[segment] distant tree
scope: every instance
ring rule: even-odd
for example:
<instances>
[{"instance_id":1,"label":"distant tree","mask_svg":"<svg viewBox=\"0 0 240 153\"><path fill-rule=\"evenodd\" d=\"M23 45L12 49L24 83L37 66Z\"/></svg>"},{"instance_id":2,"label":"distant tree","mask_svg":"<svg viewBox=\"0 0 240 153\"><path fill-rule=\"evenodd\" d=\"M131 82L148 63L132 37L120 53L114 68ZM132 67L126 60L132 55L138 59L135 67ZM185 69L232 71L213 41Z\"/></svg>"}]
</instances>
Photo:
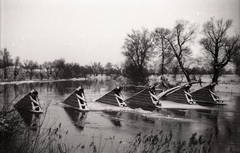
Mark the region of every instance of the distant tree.
<instances>
[{"instance_id":1,"label":"distant tree","mask_svg":"<svg viewBox=\"0 0 240 153\"><path fill-rule=\"evenodd\" d=\"M20 57L17 56L15 59L14 64L14 71L13 73L14 77L14 81L20 73L21 68Z\"/></svg>"},{"instance_id":2,"label":"distant tree","mask_svg":"<svg viewBox=\"0 0 240 153\"><path fill-rule=\"evenodd\" d=\"M89 65L85 65L84 68L86 72L85 73L90 75L94 74L92 67Z\"/></svg>"},{"instance_id":3,"label":"distant tree","mask_svg":"<svg viewBox=\"0 0 240 153\"><path fill-rule=\"evenodd\" d=\"M39 75L41 81L44 77L44 74L43 65L39 65L39 71L40 69Z\"/></svg>"},{"instance_id":4,"label":"distant tree","mask_svg":"<svg viewBox=\"0 0 240 153\"><path fill-rule=\"evenodd\" d=\"M105 66L105 73L108 77L109 76L114 73L114 71L112 63L108 62Z\"/></svg>"},{"instance_id":5,"label":"distant tree","mask_svg":"<svg viewBox=\"0 0 240 153\"><path fill-rule=\"evenodd\" d=\"M38 68L38 63L31 60L24 60L23 63L22 67L26 70L27 74L29 74L30 81L31 79L32 81L32 77L33 77L35 73L34 74L34 70Z\"/></svg>"},{"instance_id":6,"label":"distant tree","mask_svg":"<svg viewBox=\"0 0 240 153\"><path fill-rule=\"evenodd\" d=\"M237 46L239 39L239 35L229 36L227 32L229 28L230 28L232 24L232 20L226 20L225 23L222 19L218 20L214 20L212 17L210 20L203 24L203 29L202 33L204 37L201 39L200 43L203 47L206 53L211 57L212 57L211 63L212 63L213 72L212 83L218 83L218 79L221 68L222 69L228 64L237 51Z\"/></svg>"},{"instance_id":7,"label":"distant tree","mask_svg":"<svg viewBox=\"0 0 240 153\"><path fill-rule=\"evenodd\" d=\"M173 29L170 34L169 34L164 37L168 42L170 44L170 48L173 52L178 62L179 66L179 67L185 76L188 82L191 82L190 75L190 74L187 70L188 66L186 65L189 63L192 53L191 49L190 51L190 46L194 39L196 34L197 28L198 27L194 24L191 24L187 21L181 20L179 20L175 22L177 23Z\"/></svg>"},{"instance_id":8,"label":"distant tree","mask_svg":"<svg viewBox=\"0 0 240 153\"><path fill-rule=\"evenodd\" d=\"M167 65L171 63L174 57L175 57L173 53L169 48L170 48L170 43L165 38L172 33L170 31L169 29L161 28L156 28L153 33L154 38L154 42L156 46L156 50L159 52L159 56L161 59L161 64L160 68L161 72L160 72L162 76L165 73L167 73Z\"/></svg>"},{"instance_id":9,"label":"distant tree","mask_svg":"<svg viewBox=\"0 0 240 153\"><path fill-rule=\"evenodd\" d=\"M94 75L97 76L99 74L103 74L104 70L104 69L99 61L98 63L96 62L93 63L91 63L91 68Z\"/></svg>"},{"instance_id":10,"label":"distant tree","mask_svg":"<svg viewBox=\"0 0 240 153\"><path fill-rule=\"evenodd\" d=\"M72 76L74 77L78 77L81 76L81 68L79 64L77 63L71 63L72 67L72 72L73 72Z\"/></svg>"},{"instance_id":11,"label":"distant tree","mask_svg":"<svg viewBox=\"0 0 240 153\"><path fill-rule=\"evenodd\" d=\"M112 67L114 67L114 73L118 76L122 74L122 70L121 66L120 66L116 64Z\"/></svg>"},{"instance_id":12,"label":"distant tree","mask_svg":"<svg viewBox=\"0 0 240 153\"><path fill-rule=\"evenodd\" d=\"M69 63L65 63L63 70L62 78L67 79L74 77L73 76L73 65Z\"/></svg>"},{"instance_id":13,"label":"distant tree","mask_svg":"<svg viewBox=\"0 0 240 153\"><path fill-rule=\"evenodd\" d=\"M91 73L91 67L89 71L88 67L90 66L80 66L79 70L80 72L79 77L82 77L87 78L87 75Z\"/></svg>"},{"instance_id":14,"label":"distant tree","mask_svg":"<svg viewBox=\"0 0 240 153\"><path fill-rule=\"evenodd\" d=\"M65 59L63 58L55 60L54 60L52 64L53 68L52 75L55 79L58 79L63 78L64 69L65 65Z\"/></svg>"},{"instance_id":15,"label":"distant tree","mask_svg":"<svg viewBox=\"0 0 240 153\"><path fill-rule=\"evenodd\" d=\"M42 64L42 68L45 73L46 73L47 78L48 80L51 76L53 70L53 66L52 62L47 61L49 62L45 62Z\"/></svg>"},{"instance_id":16,"label":"distant tree","mask_svg":"<svg viewBox=\"0 0 240 153\"><path fill-rule=\"evenodd\" d=\"M135 75L139 73L139 69L130 61L126 61L124 67L123 76L127 77L131 82L136 84L141 83L142 83L146 80L142 80L144 79L139 75ZM147 69L144 68L142 73L146 74Z\"/></svg>"},{"instance_id":17,"label":"distant tree","mask_svg":"<svg viewBox=\"0 0 240 153\"><path fill-rule=\"evenodd\" d=\"M125 62L131 64L128 66L130 67L126 66L128 68L133 68L134 76L135 74L134 78L137 75L139 80L135 80L133 81L140 82L144 82L146 78L146 69L147 63L151 56L154 49L153 37L152 36L149 32L148 30L143 28L142 31L136 30L132 30L132 34L127 34L127 38L125 40L124 44L122 48L124 49L123 54L127 59L128 62Z\"/></svg>"},{"instance_id":18,"label":"distant tree","mask_svg":"<svg viewBox=\"0 0 240 153\"><path fill-rule=\"evenodd\" d=\"M13 65L10 53L7 49L8 48L4 48L4 50L5 51L1 52L2 56L2 64L4 71L4 79L7 79L8 76L9 66L12 66Z\"/></svg>"}]
</instances>

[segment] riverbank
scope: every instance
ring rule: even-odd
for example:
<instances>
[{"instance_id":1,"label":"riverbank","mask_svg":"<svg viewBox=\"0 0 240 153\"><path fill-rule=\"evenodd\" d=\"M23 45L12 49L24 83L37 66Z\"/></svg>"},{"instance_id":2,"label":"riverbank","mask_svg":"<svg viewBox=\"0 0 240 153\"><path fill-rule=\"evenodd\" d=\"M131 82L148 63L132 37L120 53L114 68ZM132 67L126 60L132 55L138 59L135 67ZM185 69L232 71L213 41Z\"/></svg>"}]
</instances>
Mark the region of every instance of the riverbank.
<instances>
[{"instance_id":1,"label":"riverbank","mask_svg":"<svg viewBox=\"0 0 240 153\"><path fill-rule=\"evenodd\" d=\"M216 92L235 93L240 93L240 77L239 77L236 75L224 75L219 77L219 83L220 84L216 85L215 90ZM52 80L28 80L16 81L12 81L0 82L0 85L15 84L34 83L54 82L73 81L82 81L94 79L103 80L110 79L105 76L97 76L97 77L79 78L64 79ZM210 75L203 75L202 78L203 83L202 84L203 87L209 84L211 81ZM153 76L151 76L148 78L154 82L158 82L161 81L159 77ZM194 91L202 87L198 84L194 84L191 88L191 91ZM116 82L124 82L121 77L120 81L117 78ZM179 77L178 75L177 79ZM183 81L184 83L184 80Z\"/></svg>"},{"instance_id":2,"label":"riverbank","mask_svg":"<svg viewBox=\"0 0 240 153\"><path fill-rule=\"evenodd\" d=\"M219 81L218 85L215 86L215 90L216 92L233 93L240 93L240 77L236 75L223 75L219 77ZM200 88L201 88L210 84L212 80L210 75L202 75L201 80L202 78L202 87L199 85L201 84L193 84L191 88L191 92L192 92ZM176 84L176 82L181 82L185 83L187 82L181 75L177 75L175 80L172 75L169 75L168 78L168 82L169 80L170 84ZM154 76L150 76L151 83L152 82L161 82L161 78L159 75L158 77Z\"/></svg>"},{"instance_id":3,"label":"riverbank","mask_svg":"<svg viewBox=\"0 0 240 153\"><path fill-rule=\"evenodd\" d=\"M70 81L84 81L90 79L88 78L74 78L70 79L65 79L51 80L30 80L16 81L12 81L0 82L0 85L14 84L18 84L31 83L40 83L44 82L42 83L47 82L55 82Z\"/></svg>"}]
</instances>

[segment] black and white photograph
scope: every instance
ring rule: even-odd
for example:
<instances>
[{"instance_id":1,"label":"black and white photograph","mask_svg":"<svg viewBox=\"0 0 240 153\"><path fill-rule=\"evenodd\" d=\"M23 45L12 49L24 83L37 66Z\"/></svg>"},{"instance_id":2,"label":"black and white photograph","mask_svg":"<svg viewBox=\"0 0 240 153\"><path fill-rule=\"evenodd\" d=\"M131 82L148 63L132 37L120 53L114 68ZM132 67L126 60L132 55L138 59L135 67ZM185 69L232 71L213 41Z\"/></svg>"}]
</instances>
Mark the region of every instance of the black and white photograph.
<instances>
[{"instance_id":1,"label":"black and white photograph","mask_svg":"<svg viewBox=\"0 0 240 153\"><path fill-rule=\"evenodd\" d=\"M0 0L0 153L240 153L240 0Z\"/></svg>"}]
</instances>

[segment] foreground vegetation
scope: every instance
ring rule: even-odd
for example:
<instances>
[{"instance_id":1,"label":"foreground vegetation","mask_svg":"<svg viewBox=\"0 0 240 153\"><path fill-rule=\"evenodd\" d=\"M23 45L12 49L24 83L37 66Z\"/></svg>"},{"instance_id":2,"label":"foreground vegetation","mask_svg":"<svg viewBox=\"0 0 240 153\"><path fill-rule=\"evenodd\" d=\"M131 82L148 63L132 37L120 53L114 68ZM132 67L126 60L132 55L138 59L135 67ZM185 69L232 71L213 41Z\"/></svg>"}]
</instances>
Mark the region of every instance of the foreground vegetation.
<instances>
[{"instance_id":1,"label":"foreground vegetation","mask_svg":"<svg viewBox=\"0 0 240 153\"><path fill-rule=\"evenodd\" d=\"M47 129L40 126L35 129L35 132L31 127L23 128L18 127L18 131L10 135L9 133L5 133L1 135L1 152L22 153L43 153L71 153L84 152L95 153L106 152L125 153L154 152L165 153L169 152L184 153L210 153L214 152L214 145L216 145L212 139L212 135L206 140L200 135L199 137L195 132L188 141L184 141L186 140L176 142L172 140L173 133L171 132L167 135L163 135L163 131L157 132L153 131L148 134L142 134L140 133L136 135L132 142L124 142L122 141L116 142L114 136L108 139L94 138L90 144L80 144L76 145L68 144L68 142L65 138L69 131L64 131L61 127L61 123L56 127L53 126ZM229 152L234 152L230 148Z\"/></svg>"}]
</instances>

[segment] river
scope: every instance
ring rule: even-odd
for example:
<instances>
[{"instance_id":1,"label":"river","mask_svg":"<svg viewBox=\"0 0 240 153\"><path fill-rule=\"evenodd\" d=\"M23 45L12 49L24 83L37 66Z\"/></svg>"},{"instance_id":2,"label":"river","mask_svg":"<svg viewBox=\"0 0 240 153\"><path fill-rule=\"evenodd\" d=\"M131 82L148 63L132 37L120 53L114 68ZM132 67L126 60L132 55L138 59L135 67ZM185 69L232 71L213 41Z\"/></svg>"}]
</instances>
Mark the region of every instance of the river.
<instances>
[{"instance_id":1,"label":"river","mask_svg":"<svg viewBox=\"0 0 240 153\"><path fill-rule=\"evenodd\" d=\"M66 131L66 138L68 143L73 145L82 144L90 144L93 140L97 142L101 140L109 141L113 138L116 143L121 141L125 145L129 144L139 132L148 133L153 130L157 132L162 130L167 136L171 130L172 131L174 141L187 141L191 138L192 134L197 133L198 136L202 135L204 139L208 140L212 134L215 143L214 148L217 152L222 152L229 151L231 147L236 152L240 151L240 94L236 93L226 93L222 92L218 93L220 97L224 97L228 101L225 101L227 105L222 106L208 107L205 109L180 107L182 105L172 102L164 101L161 103L171 106L171 104L176 107L170 108L162 108L158 110L148 111L140 109L121 108L96 102L95 99L99 98L117 86L114 81L92 80L87 81L68 81L56 82L30 83L2 85L0 87L1 95L0 93L1 106L5 103L12 101L15 103L25 94L32 89L36 89L38 91L41 104L46 107L49 104L46 114L43 127L47 128L54 125L58 126L61 122L61 128ZM90 111L85 113L66 108L57 104L59 102L63 100L74 90L81 85L84 89L86 98L90 109L94 109L99 111ZM129 97L143 88L125 87L122 93L125 97ZM27 125L31 125L32 120L25 121Z\"/></svg>"}]
</instances>

